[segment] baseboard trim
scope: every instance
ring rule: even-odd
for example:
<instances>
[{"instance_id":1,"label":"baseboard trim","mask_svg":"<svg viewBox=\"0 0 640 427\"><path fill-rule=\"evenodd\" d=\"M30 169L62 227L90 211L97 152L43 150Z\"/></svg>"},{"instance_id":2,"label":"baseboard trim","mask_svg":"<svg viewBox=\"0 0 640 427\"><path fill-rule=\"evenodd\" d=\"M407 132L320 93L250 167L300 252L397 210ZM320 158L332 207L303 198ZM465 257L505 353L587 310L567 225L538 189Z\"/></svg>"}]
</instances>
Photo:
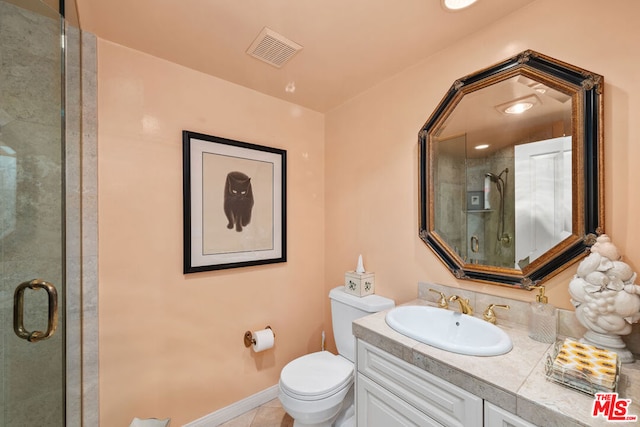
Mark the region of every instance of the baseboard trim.
<instances>
[{"instance_id":1,"label":"baseboard trim","mask_svg":"<svg viewBox=\"0 0 640 427\"><path fill-rule=\"evenodd\" d=\"M274 399L278 396L278 386L277 384L264 390L216 411L192 422L184 425L183 427L215 427L262 405Z\"/></svg>"}]
</instances>

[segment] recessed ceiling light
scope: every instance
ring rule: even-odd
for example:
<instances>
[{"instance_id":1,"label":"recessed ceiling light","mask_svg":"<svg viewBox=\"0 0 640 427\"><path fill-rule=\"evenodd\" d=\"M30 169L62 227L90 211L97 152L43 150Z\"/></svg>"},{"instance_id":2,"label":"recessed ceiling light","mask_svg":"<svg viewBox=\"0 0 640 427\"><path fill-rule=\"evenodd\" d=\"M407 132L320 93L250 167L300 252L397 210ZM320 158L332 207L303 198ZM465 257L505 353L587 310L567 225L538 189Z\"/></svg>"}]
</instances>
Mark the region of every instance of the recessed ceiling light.
<instances>
[{"instance_id":1,"label":"recessed ceiling light","mask_svg":"<svg viewBox=\"0 0 640 427\"><path fill-rule=\"evenodd\" d=\"M521 114L533 107L533 103L529 102L518 102L506 108L505 108L504 112L508 114Z\"/></svg>"},{"instance_id":2,"label":"recessed ceiling light","mask_svg":"<svg viewBox=\"0 0 640 427\"><path fill-rule=\"evenodd\" d=\"M546 93L547 89L543 84L539 83L531 87L536 92L540 94L542 94Z\"/></svg>"},{"instance_id":3,"label":"recessed ceiling light","mask_svg":"<svg viewBox=\"0 0 640 427\"><path fill-rule=\"evenodd\" d=\"M286 85L285 90L288 93L294 93L296 89L295 82L291 81L293 82L290 82Z\"/></svg>"},{"instance_id":4,"label":"recessed ceiling light","mask_svg":"<svg viewBox=\"0 0 640 427\"><path fill-rule=\"evenodd\" d=\"M447 10L455 11L460 10L466 8L470 6L477 1L475 0L442 0L443 7Z\"/></svg>"},{"instance_id":5,"label":"recessed ceiling light","mask_svg":"<svg viewBox=\"0 0 640 427\"><path fill-rule=\"evenodd\" d=\"M481 150L485 149L489 147L489 144L481 144L474 147L477 150Z\"/></svg>"},{"instance_id":6,"label":"recessed ceiling light","mask_svg":"<svg viewBox=\"0 0 640 427\"><path fill-rule=\"evenodd\" d=\"M516 114L521 114L530 109L540 102L540 101L536 95L530 95L517 99L495 106L496 110L502 113L513 115Z\"/></svg>"}]
</instances>

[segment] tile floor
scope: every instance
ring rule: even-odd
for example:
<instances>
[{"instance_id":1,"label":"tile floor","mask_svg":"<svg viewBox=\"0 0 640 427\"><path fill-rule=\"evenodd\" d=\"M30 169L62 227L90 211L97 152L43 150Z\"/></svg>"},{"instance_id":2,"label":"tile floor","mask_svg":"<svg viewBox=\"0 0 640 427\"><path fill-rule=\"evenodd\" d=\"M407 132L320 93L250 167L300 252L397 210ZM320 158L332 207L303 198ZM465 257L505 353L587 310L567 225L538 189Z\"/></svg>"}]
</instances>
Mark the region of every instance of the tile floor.
<instances>
[{"instance_id":1,"label":"tile floor","mask_svg":"<svg viewBox=\"0 0 640 427\"><path fill-rule=\"evenodd\" d=\"M220 425L220 427L293 427L293 420L283 409L278 399L277 398L269 402L268 402L263 405Z\"/></svg>"}]
</instances>

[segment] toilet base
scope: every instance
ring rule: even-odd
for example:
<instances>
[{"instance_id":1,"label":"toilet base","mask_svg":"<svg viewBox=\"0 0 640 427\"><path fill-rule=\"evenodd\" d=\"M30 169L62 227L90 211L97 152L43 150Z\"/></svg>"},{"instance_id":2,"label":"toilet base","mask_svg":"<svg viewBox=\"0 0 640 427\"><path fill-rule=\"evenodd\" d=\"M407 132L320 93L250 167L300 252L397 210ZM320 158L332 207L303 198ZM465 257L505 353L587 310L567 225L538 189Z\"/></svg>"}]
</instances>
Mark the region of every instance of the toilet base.
<instances>
[{"instance_id":1,"label":"toilet base","mask_svg":"<svg viewBox=\"0 0 640 427\"><path fill-rule=\"evenodd\" d=\"M336 416L331 419L324 422L320 423L311 424L303 423L294 419L293 427L356 427L355 411L355 407L352 403L346 410L342 409L340 411Z\"/></svg>"},{"instance_id":2,"label":"toilet base","mask_svg":"<svg viewBox=\"0 0 640 427\"><path fill-rule=\"evenodd\" d=\"M294 422L293 427L332 427L333 425L332 421L330 420L322 423L316 424L308 424L300 422L294 419Z\"/></svg>"},{"instance_id":3,"label":"toilet base","mask_svg":"<svg viewBox=\"0 0 640 427\"><path fill-rule=\"evenodd\" d=\"M333 424L334 427L356 427L356 420L354 398L353 385L352 388L345 398L343 405L335 420Z\"/></svg>"},{"instance_id":4,"label":"toilet base","mask_svg":"<svg viewBox=\"0 0 640 427\"><path fill-rule=\"evenodd\" d=\"M339 410L338 413L330 416L329 418L324 420L320 422L310 422L301 414L295 414L288 413L294 420L293 427L332 427L335 425L334 422L340 414ZM298 417L295 416L298 415ZM324 418L324 416L321 417Z\"/></svg>"},{"instance_id":5,"label":"toilet base","mask_svg":"<svg viewBox=\"0 0 640 427\"><path fill-rule=\"evenodd\" d=\"M354 388L352 384L344 399L341 406L337 413L329 419L319 423L306 423L296 419L295 414L290 414L294 419L293 427L355 427L356 423L355 415L354 394Z\"/></svg>"}]
</instances>

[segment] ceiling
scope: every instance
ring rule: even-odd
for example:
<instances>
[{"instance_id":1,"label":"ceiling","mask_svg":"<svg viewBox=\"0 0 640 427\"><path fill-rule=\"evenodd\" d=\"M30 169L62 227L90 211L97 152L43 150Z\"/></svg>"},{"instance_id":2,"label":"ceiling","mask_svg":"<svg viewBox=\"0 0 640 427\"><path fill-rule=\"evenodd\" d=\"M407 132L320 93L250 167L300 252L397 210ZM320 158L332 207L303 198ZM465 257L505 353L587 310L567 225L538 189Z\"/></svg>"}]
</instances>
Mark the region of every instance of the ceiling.
<instances>
[{"instance_id":1,"label":"ceiling","mask_svg":"<svg viewBox=\"0 0 640 427\"><path fill-rule=\"evenodd\" d=\"M321 112L325 112L469 35L536 0L481 0L466 10L455 12L444 11L439 0L224 0L77 0L81 28L99 37L255 90ZM265 26L304 47L279 69L247 54L247 49ZM284 90L290 83L295 83L295 92Z\"/></svg>"}]
</instances>

